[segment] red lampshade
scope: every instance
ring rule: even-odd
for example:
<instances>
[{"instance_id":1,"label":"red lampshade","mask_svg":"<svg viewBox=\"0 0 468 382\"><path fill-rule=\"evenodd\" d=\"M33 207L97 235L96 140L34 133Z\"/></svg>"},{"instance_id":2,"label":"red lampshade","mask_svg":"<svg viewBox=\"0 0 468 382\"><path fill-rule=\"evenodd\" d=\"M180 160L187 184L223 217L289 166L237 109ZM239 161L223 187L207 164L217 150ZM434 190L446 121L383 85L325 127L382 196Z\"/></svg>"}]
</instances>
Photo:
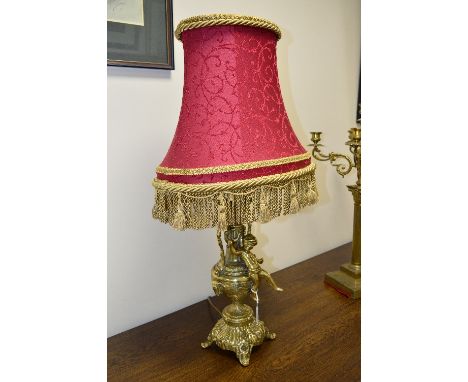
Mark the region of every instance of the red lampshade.
<instances>
[{"instance_id":1,"label":"red lampshade","mask_svg":"<svg viewBox=\"0 0 468 382\"><path fill-rule=\"evenodd\" d=\"M277 69L276 44L281 35L279 28L271 22L258 18L228 15L196 16L180 22L175 35L182 40L184 48L184 85L182 105L178 125L171 145L163 161L156 171L158 176L153 183L156 189L156 201L153 216L178 228L206 228L211 226L251 222L257 220L266 221L281 214L293 213L303 206L314 203L317 198L314 179L314 166L311 162L311 157L301 145L292 128L285 109L280 88ZM224 214L220 223L220 208Z\"/></svg>"}]
</instances>

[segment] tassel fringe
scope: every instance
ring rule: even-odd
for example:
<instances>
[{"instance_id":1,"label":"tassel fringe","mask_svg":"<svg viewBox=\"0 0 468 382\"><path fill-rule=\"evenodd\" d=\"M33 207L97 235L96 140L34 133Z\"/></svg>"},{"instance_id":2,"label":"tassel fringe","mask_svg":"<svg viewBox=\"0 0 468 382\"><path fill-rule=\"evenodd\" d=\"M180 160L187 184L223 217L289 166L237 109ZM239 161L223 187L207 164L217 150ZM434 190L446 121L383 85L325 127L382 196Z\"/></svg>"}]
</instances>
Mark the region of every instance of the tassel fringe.
<instances>
[{"instance_id":1,"label":"tassel fringe","mask_svg":"<svg viewBox=\"0 0 468 382\"><path fill-rule=\"evenodd\" d=\"M184 230L186 227L186 221L184 209L183 205L181 201L181 195L178 196L177 210L176 214L175 214L172 226L176 229L179 230Z\"/></svg>"},{"instance_id":2,"label":"tassel fringe","mask_svg":"<svg viewBox=\"0 0 468 382\"><path fill-rule=\"evenodd\" d=\"M299 203L297 197L297 191L295 186L294 183L293 183L291 187L290 200L290 213L292 214L297 213L300 209Z\"/></svg>"},{"instance_id":3,"label":"tassel fringe","mask_svg":"<svg viewBox=\"0 0 468 382\"><path fill-rule=\"evenodd\" d=\"M191 185L187 185L187 191L177 190L169 190L158 186L158 181L153 182L156 191L152 217L170 225L177 230L192 229L203 229L217 226L222 231L226 230L228 225L253 223L257 221L265 223L278 216L297 213L301 209L309 205L315 204L318 200L314 172L309 172L299 177L291 180L269 185L248 186L241 189L204 192L196 192L190 189Z\"/></svg>"},{"instance_id":4,"label":"tassel fringe","mask_svg":"<svg viewBox=\"0 0 468 382\"><path fill-rule=\"evenodd\" d=\"M226 202L223 195L221 193L218 197L218 227L221 231L225 231L227 228L226 206Z\"/></svg>"}]
</instances>

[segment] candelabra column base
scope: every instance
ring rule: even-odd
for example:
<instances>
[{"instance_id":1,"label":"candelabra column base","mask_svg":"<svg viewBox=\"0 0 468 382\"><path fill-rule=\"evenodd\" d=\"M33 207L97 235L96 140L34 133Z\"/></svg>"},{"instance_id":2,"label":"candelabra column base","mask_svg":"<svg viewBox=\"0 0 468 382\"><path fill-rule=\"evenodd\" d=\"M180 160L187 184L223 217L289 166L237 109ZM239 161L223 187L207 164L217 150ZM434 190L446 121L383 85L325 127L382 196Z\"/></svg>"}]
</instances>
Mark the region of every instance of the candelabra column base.
<instances>
[{"instance_id":1,"label":"candelabra column base","mask_svg":"<svg viewBox=\"0 0 468 382\"><path fill-rule=\"evenodd\" d=\"M361 267L350 263L346 263L341 266L340 270L327 273L325 276L325 283L329 285L341 293L345 295L350 298L357 299L361 298Z\"/></svg>"}]
</instances>

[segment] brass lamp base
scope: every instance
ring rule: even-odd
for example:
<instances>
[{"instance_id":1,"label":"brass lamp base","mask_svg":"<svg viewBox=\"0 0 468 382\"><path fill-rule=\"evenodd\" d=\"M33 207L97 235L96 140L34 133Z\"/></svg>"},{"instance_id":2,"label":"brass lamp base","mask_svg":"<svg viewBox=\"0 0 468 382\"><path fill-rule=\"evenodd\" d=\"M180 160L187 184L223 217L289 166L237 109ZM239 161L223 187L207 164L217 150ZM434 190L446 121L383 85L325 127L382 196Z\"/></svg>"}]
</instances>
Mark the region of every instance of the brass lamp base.
<instances>
[{"instance_id":1,"label":"brass lamp base","mask_svg":"<svg viewBox=\"0 0 468 382\"><path fill-rule=\"evenodd\" d=\"M257 321L253 316L252 309L247 305L238 306L231 304L223 310L223 317L215 325L209 334L206 341L201 343L202 348L206 348L214 342L219 347L225 350L229 350L235 352L239 362L244 366L248 366L250 359L250 355L253 347L262 344L265 338L274 339L277 335L268 330L262 321Z\"/></svg>"},{"instance_id":2,"label":"brass lamp base","mask_svg":"<svg viewBox=\"0 0 468 382\"><path fill-rule=\"evenodd\" d=\"M263 343L264 339L274 339L277 335L270 331L263 322L254 317L252 308L242 301L252 294L258 296L259 277L266 279L268 283L278 291L283 291L276 284L271 276L260 265L264 259L259 259L250 251L257 243L256 239L250 232L250 224L246 234L244 225L232 225L225 233L225 239L228 245L225 253L220 231L218 234L218 243L220 247L220 259L211 270L212 287L216 295L224 294L233 302L222 310L222 318L218 320L205 341L200 344L204 348L209 347L213 342L222 349L235 352L240 363L245 367L249 364L252 348Z\"/></svg>"},{"instance_id":3,"label":"brass lamp base","mask_svg":"<svg viewBox=\"0 0 468 382\"><path fill-rule=\"evenodd\" d=\"M340 270L327 273L325 276L325 283L329 285L340 292L348 297L355 299L359 299L361 296L361 267L350 263L346 263L341 266Z\"/></svg>"}]
</instances>

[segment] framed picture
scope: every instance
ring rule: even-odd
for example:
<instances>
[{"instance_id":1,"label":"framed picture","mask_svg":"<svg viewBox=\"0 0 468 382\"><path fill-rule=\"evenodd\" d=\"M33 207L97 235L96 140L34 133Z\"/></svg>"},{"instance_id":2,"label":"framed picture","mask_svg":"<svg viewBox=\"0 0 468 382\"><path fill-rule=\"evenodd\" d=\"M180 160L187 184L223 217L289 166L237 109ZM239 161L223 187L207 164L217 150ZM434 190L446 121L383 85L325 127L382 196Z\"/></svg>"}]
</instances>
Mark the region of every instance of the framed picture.
<instances>
[{"instance_id":1,"label":"framed picture","mask_svg":"<svg viewBox=\"0 0 468 382\"><path fill-rule=\"evenodd\" d=\"M174 55L173 48L174 42L172 10L172 0L107 0L107 65L167 69L174 70Z\"/></svg>"}]
</instances>

